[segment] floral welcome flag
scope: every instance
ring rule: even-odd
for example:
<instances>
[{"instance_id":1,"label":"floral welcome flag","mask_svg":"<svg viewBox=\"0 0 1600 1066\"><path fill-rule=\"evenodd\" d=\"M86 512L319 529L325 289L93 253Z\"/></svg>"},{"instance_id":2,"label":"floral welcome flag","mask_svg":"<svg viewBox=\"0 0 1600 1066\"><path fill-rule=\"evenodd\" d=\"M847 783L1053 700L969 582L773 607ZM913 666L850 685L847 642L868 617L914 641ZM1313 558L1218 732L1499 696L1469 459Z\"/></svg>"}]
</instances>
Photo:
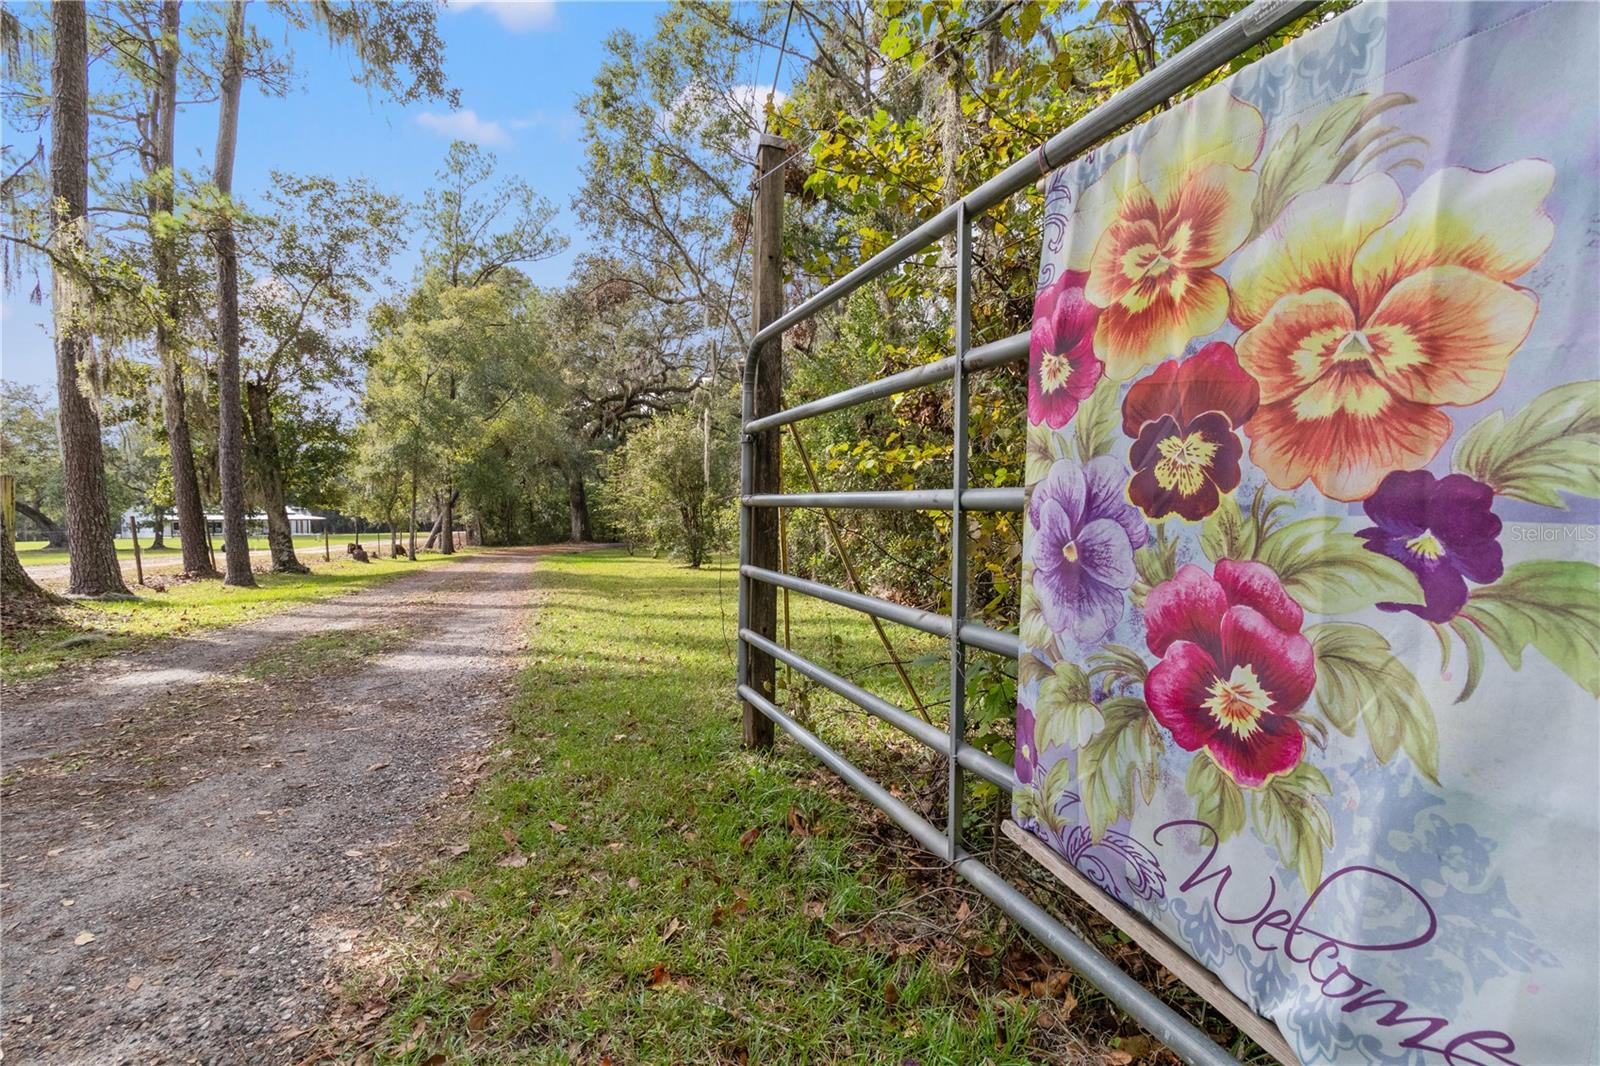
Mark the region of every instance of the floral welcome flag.
<instances>
[{"instance_id":1,"label":"floral welcome flag","mask_svg":"<svg viewBox=\"0 0 1600 1066\"><path fill-rule=\"evenodd\" d=\"M1600 6L1562 3L1361 5L1056 174L1051 181L1032 340L1015 817L1113 895L1158 926L1279 1027L1303 1061L1584 1064L1597 1061L1600 754L1600 110L1596 99Z\"/></svg>"}]
</instances>

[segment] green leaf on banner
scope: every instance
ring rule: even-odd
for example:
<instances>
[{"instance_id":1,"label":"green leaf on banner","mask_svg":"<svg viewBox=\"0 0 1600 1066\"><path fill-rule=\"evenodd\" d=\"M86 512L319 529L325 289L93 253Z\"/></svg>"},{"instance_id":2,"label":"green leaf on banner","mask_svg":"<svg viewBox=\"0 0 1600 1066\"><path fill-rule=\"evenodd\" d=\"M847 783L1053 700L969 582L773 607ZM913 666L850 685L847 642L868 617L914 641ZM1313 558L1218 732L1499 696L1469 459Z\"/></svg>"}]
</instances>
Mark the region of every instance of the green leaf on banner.
<instances>
[{"instance_id":1,"label":"green leaf on banner","mask_svg":"<svg viewBox=\"0 0 1600 1066\"><path fill-rule=\"evenodd\" d=\"M1461 438L1452 455L1453 468L1490 486L1496 493L1550 507L1567 508L1561 493L1600 498L1600 397L1600 381L1582 381L1562 385L1542 393L1508 420L1502 411L1495 411L1478 422Z\"/></svg>"},{"instance_id":2,"label":"green leaf on banner","mask_svg":"<svg viewBox=\"0 0 1600 1066\"><path fill-rule=\"evenodd\" d=\"M1090 655L1088 659L1090 679L1105 674L1109 683L1113 684L1119 681L1126 683L1143 683L1148 673L1149 667L1142 655L1137 650L1124 645L1112 643L1104 646L1101 650Z\"/></svg>"},{"instance_id":3,"label":"green leaf on banner","mask_svg":"<svg viewBox=\"0 0 1600 1066\"><path fill-rule=\"evenodd\" d=\"M1094 839L1100 839L1108 827L1119 818L1133 815L1136 795L1141 793L1147 803L1154 796L1158 760L1162 749L1162 742L1153 718L1143 700L1126 695L1104 700L1099 707L1107 725L1081 749L1078 761L1078 777L1081 801Z\"/></svg>"},{"instance_id":4,"label":"green leaf on banner","mask_svg":"<svg viewBox=\"0 0 1600 1066\"><path fill-rule=\"evenodd\" d=\"M1339 529L1340 517L1326 515L1302 519L1272 531L1257 548L1255 558L1275 571L1291 596L1311 614L1338 615L1365 609L1380 601L1422 603L1424 596L1414 574L1400 562L1366 548L1361 538Z\"/></svg>"},{"instance_id":5,"label":"green leaf on banner","mask_svg":"<svg viewBox=\"0 0 1600 1066\"><path fill-rule=\"evenodd\" d=\"M1459 616L1475 625L1514 669L1521 669L1524 650L1531 645L1588 692L1600 697L1600 566L1584 561L1536 560L1514 564L1494 584L1474 589Z\"/></svg>"},{"instance_id":6,"label":"green leaf on banner","mask_svg":"<svg viewBox=\"0 0 1600 1066\"><path fill-rule=\"evenodd\" d=\"M1219 843L1231 837L1244 827L1246 815L1243 793L1237 783L1217 766L1209 754L1202 750L1193 759L1186 777L1186 791L1196 802L1195 817L1213 827L1217 834Z\"/></svg>"},{"instance_id":7,"label":"green leaf on banner","mask_svg":"<svg viewBox=\"0 0 1600 1066\"><path fill-rule=\"evenodd\" d=\"M1458 616L1450 622L1449 628L1461 638L1467 657L1467 677L1462 690L1454 702L1460 704L1471 697L1481 680L1485 664L1485 655L1483 641L1478 631Z\"/></svg>"},{"instance_id":8,"label":"green leaf on banner","mask_svg":"<svg viewBox=\"0 0 1600 1066\"><path fill-rule=\"evenodd\" d=\"M1036 681L1041 681L1054 675L1052 668L1040 658L1030 652L1025 652L1018 661L1018 685L1026 685Z\"/></svg>"},{"instance_id":9,"label":"green leaf on banner","mask_svg":"<svg viewBox=\"0 0 1600 1066\"><path fill-rule=\"evenodd\" d=\"M1089 398L1080 405L1073 419L1072 425L1078 459L1084 463L1110 452L1120 424L1117 383L1108 378L1102 378Z\"/></svg>"},{"instance_id":10,"label":"green leaf on banner","mask_svg":"<svg viewBox=\"0 0 1600 1066\"><path fill-rule=\"evenodd\" d=\"M1073 782L1073 768L1069 759L1063 758L1052 764L1040 783L1036 778L1036 786L1039 790L1039 817L1054 830L1059 830L1063 823L1057 811L1057 805L1061 797L1070 790Z\"/></svg>"},{"instance_id":11,"label":"green leaf on banner","mask_svg":"<svg viewBox=\"0 0 1600 1066\"><path fill-rule=\"evenodd\" d=\"M1345 735L1353 735L1358 717L1364 726L1373 752L1385 764L1401 749L1430 781L1438 784L1438 736L1435 715L1413 673L1394 655L1388 642L1378 631L1357 623L1335 622L1310 626L1305 630L1315 653L1316 683L1313 699L1325 718Z\"/></svg>"},{"instance_id":12,"label":"green leaf on banner","mask_svg":"<svg viewBox=\"0 0 1600 1066\"><path fill-rule=\"evenodd\" d=\"M1058 457L1054 449L1054 432L1046 425L1028 425L1026 437L1025 472L1027 483L1031 485L1043 480Z\"/></svg>"},{"instance_id":13,"label":"green leaf on banner","mask_svg":"<svg viewBox=\"0 0 1600 1066\"><path fill-rule=\"evenodd\" d=\"M1254 527L1246 518L1232 493L1220 496L1218 507L1201 523L1200 542L1203 551L1213 563L1221 559L1240 561L1253 559L1255 547Z\"/></svg>"},{"instance_id":14,"label":"green leaf on banner","mask_svg":"<svg viewBox=\"0 0 1600 1066\"><path fill-rule=\"evenodd\" d=\"M1276 846L1282 864L1297 871L1307 891L1313 891L1321 879L1324 852L1333 844L1333 828L1330 814L1321 798L1331 795L1331 788L1322 771L1303 761L1288 774L1274 778L1251 793L1251 806L1256 833Z\"/></svg>"},{"instance_id":15,"label":"green leaf on banner","mask_svg":"<svg viewBox=\"0 0 1600 1066\"><path fill-rule=\"evenodd\" d=\"M1168 539L1165 534L1165 522L1155 524L1156 536L1146 545L1137 550L1134 555L1135 569L1141 581L1153 587L1174 577L1176 553L1179 542L1176 538Z\"/></svg>"},{"instance_id":16,"label":"green leaf on banner","mask_svg":"<svg viewBox=\"0 0 1600 1066\"><path fill-rule=\"evenodd\" d=\"M1104 723L1101 713L1091 699L1088 679L1081 669L1072 663L1062 662L1055 665L1053 674L1043 681L1035 709L1034 746L1037 754L1060 744L1071 744L1075 749L1084 745Z\"/></svg>"}]
</instances>

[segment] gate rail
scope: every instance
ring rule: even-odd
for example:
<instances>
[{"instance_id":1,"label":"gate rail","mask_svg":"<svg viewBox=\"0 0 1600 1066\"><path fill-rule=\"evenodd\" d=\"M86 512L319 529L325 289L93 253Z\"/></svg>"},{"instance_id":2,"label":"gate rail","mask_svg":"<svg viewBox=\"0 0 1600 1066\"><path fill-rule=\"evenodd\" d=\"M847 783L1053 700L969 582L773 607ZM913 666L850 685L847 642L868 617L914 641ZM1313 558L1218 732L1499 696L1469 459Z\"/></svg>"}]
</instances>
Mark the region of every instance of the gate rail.
<instances>
[{"instance_id":1,"label":"gate rail","mask_svg":"<svg viewBox=\"0 0 1600 1066\"><path fill-rule=\"evenodd\" d=\"M1028 353L1028 332L970 347L971 221L1316 7L1318 0L1257 0L970 193L754 334L744 364L742 404L737 693L956 871L1189 1063L1226 1066L1237 1061L1170 1007L961 846L965 770L1012 792L1018 787L1012 769L964 740L964 700L968 646L1018 659L1019 639L966 618L967 555L965 511L1022 511L1023 490L968 487L968 374L1025 360ZM757 413L756 396L762 347L953 232L956 238L955 352L950 356L783 410ZM954 473L950 490L783 493L752 493L756 433L944 381L953 382ZM941 615L752 565L752 513L759 508L810 507L940 511L952 514L950 614ZM949 729L940 729L791 651L752 627L752 589L759 584L796 592L950 640ZM941 754L948 762L948 825L939 829L799 723L750 683L756 657L779 661ZM758 179L758 199L768 186L771 171Z\"/></svg>"}]
</instances>

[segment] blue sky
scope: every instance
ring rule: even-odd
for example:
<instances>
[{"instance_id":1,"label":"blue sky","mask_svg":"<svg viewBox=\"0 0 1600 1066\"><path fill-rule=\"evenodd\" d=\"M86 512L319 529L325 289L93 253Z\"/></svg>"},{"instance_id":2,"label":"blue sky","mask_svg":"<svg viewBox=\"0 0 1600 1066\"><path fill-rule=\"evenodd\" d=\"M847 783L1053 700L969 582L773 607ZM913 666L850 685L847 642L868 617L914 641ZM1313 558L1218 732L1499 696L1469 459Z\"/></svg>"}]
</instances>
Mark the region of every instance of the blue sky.
<instances>
[{"instance_id":1,"label":"blue sky","mask_svg":"<svg viewBox=\"0 0 1600 1066\"><path fill-rule=\"evenodd\" d=\"M270 100L247 85L243 101L235 183L237 195L247 199L265 189L272 169L344 177L365 176L386 190L414 200L429 186L452 137L475 140L498 154L502 171L519 174L561 209L560 228L574 239L568 252L529 271L542 284L561 283L584 241L569 204L578 186L582 149L575 100L588 89L603 58L605 36L618 27L647 36L663 4L618 2L548 3L452 2L440 16L450 82L461 90L461 108L453 113L440 103L402 107L372 98L351 80L354 59L333 50L312 33L286 33L265 4L251 5L251 16L262 31L294 52L299 83L287 97ZM0 376L24 383L47 386L54 382L53 354L44 328L49 309L27 303L27 285L5 295L0 331ZM190 107L179 117L179 165L208 169L215 136L216 110ZM417 262L413 248L392 264L391 273L404 282ZM768 52L760 77L770 79L774 57Z\"/></svg>"}]
</instances>

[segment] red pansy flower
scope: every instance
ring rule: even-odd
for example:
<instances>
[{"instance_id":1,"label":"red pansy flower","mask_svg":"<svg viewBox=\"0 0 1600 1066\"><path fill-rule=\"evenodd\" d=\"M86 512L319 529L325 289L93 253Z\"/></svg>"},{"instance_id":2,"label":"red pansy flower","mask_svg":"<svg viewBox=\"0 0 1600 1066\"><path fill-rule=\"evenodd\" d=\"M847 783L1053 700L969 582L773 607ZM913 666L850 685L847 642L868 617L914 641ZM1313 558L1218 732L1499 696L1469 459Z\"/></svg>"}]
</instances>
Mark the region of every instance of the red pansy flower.
<instances>
[{"instance_id":1,"label":"red pansy flower","mask_svg":"<svg viewBox=\"0 0 1600 1066\"><path fill-rule=\"evenodd\" d=\"M1123 403L1123 430L1135 439L1129 454L1135 473L1129 485L1129 499L1153 520L1175 513L1189 521L1199 521L1216 509L1221 494L1234 490L1240 483L1243 446L1236 432L1255 413L1260 398L1258 383L1241 369L1233 348L1225 342L1212 342L1184 361L1168 360L1131 387Z\"/></svg>"},{"instance_id":2,"label":"red pansy flower","mask_svg":"<svg viewBox=\"0 0 1600 1066\"><path fill-rule=\"evenodd\" d=\"M1145 680L1145 699L1156 719L1186 751L1206 749L1217 765L1241 786L1256 788L1300 763L1305 739L1293 715L1309 697L1315 684L1314 654L1309 640L1300 633L1304 611L1285 591L1276 574L1262 563L1219 560L1212 575L1191 563L1151 591L1144 607L1148 647L1161 658Z\"/></svg>"},{"instance_id":3,"label":"red pansy flower","mask_svg":"<svg viewBox=\"0 0 1600 1066\"><path fill-rule=\"evenodd\" d=\"M1045 424L1054 429L1062 428L1073 418L1081 402L1090 397L1102 375L1103 365L1094 353L1094 336L1099 310L1087 300L1084 291L1087 274L1068 270L1036 296L1031 333L1028 385L1028 418L1031 425Z\"/></svg>"}]
</instances>

